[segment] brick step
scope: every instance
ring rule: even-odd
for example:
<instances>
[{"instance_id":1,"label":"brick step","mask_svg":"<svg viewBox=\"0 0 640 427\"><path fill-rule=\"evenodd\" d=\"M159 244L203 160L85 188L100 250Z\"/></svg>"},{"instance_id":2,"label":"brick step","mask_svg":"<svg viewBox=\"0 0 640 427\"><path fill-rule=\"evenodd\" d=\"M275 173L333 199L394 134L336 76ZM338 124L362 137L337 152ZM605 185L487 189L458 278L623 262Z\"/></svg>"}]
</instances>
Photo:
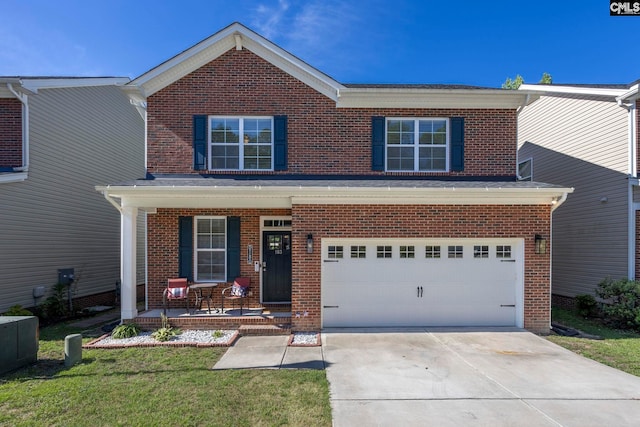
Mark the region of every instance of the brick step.
<instances>
[{"instance_id":1,"label":"brick step","mask_svg":"<svg viewBox=\"0 0 640 427\"><path fill-rule=\"evenodd\" d=\"M291 332L291 324L263 325L255 325L247 324L245 325L241 325L238 329L240 335L245 336L252 335L250 336L273 335L289 335Z\"/></svg>"}]
</instances>

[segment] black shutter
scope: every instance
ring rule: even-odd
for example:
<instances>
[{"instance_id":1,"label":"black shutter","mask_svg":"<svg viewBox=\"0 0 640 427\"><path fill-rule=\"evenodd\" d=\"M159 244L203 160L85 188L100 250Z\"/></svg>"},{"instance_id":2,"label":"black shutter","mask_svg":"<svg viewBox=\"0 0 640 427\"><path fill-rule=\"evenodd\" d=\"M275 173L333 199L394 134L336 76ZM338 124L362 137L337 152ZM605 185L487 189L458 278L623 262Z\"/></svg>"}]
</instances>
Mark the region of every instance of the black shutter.
<instances>
[{"instance_id":1,"label":"black shutter","mask_svg":"<svg viewBox=\"0 0 640 427\"><path fill-rule=\"evenodd\" d=\"M274 170L279 171L283 171L288 169L288 145L287 116L274 116Z\"/></svg>"},{"instance_id":2,"label":"black shutter","mask_svg":"<svg viewBox=\"0 0 640 427\"><path fill-rule=\"evenodd\" d=\"M240 217L228 217L227 220L227 281L231 282L240 276Z\"/></svg>"},{"instance_id":3,"label":"black shutter","mask_svg":"<svg viewBox=\"0 0 640 427\"><path fill-rule=\"evenodd\" d=\"M385 171L385 117L372 117L372 128L371 153L372 163L371 165L372 171Z\"/></svg>"},{"instance_id":4,"label":"black shutter","mask_svg":"<svg viewBox=\"0 0 640 427\"><path fill-rule=\"evenodd\" d=\"M193 164L194 170L207 170L207 116L203 115L193 115Z\"/></svg>"},{"instance_id":5,"label":"black shutter","mask_svg":"<svg viewBox=\"0 0 640 427\"><path fill-rule=\"evenodd\" d=\"M451 117L450 120L451 133L450 142L450 149L451 171L464 171L464 117Z\"/></svg>"},{"instance_id":6,"label":"black shutter","mask_svg":"<svg viewBox=\"0 0 640 427\"><path fill-rule=\"evenodd\" d=\"M188 279L188 281L193 281L193 217L187 216L181 216L179 219L179 246L178 261L179 265L178 272L179 277Z\"/></svg>"}]
</instances>

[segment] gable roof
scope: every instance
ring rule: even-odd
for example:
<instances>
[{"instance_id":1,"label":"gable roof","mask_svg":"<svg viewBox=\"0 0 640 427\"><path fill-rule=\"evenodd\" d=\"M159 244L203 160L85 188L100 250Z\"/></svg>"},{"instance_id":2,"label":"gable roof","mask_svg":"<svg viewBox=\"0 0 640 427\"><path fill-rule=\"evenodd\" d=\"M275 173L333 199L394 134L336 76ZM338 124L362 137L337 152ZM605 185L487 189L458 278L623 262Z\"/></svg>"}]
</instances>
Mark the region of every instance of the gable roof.
<instances>
[{"instance_id":1,"label":"gable roof","mask_svg":"<svg viewBox=\"0 0 640 427\"><path fill-rule=\"evenodd\" d=\"M338 108L468 108L501 108L516 109L533 101L540 91L518 91L462 85L410 85L352 84L344 85L318 70L241 24L236 22L138 77L126 85L130 97L137 103L144 103L145 99L222 55L232 49L240 50L245 48L312 88L336 102Z\"/></svg>"},{"instance_id":2,"label":"gable roof","mask_svg":"<svg viewBox=\"0 0 640 427\"><path fill-rule=\"evenodd\" d=\"M222 55L229 50L234 48L239 50L245 48L333 100L337 100L337 94L343 86L333 79L241 24L236 22L152 69L130 82L128 86L136 86L140 88L144 97L149 96L164 88Z\"/></svg>"}]
</instances>

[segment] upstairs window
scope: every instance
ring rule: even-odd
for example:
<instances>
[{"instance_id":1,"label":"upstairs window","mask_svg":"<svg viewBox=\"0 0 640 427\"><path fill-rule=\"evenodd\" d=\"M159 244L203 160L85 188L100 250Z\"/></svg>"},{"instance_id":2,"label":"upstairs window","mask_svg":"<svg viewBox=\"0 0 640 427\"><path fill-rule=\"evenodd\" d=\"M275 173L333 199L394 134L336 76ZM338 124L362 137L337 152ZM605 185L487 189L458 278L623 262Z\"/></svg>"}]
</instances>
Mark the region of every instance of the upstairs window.
<instances>
[{"instance_id":1,"label":"upstairs window","mask_svg":"<svg viewBox=\"0 0 640 427\"><path fill-rule=\"evenodd\" d=\"M227 117L209 116L210 169L215 170L273 170L273 117Z\"/></svg>"},{"instance_id":2,"label":"upstairs window","mask_svg":"<svg viewBox=\"0 0 640 427\"><path fill-rule=\"evenodd\" d=\"M533 159L529 158L518 163L518 180L523 181L533 181Z\"/></svg>"},{"instance_id":3,"label":"upstairs window","mask_svg":"<svg viewBox=\"0 0 640 427\"><path fill-rule=\"evenodd\" d=\"M437 171L444 172L448 171L449 120L445 118L388 118L386 122L386 171L411 171L430 172Z\"/></svg>"}]
</instances>

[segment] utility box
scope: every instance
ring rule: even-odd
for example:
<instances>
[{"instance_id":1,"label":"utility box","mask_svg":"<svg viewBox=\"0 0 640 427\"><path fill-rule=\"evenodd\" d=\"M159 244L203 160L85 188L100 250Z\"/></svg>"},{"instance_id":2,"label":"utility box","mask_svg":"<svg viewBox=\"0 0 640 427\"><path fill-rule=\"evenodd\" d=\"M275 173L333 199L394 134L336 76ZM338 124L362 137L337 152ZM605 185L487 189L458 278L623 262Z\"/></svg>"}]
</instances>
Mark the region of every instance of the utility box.
<instances>
[{"instance_id":1,"label":"utility box","mask_svg":"<svg viewBox=\"0 0 640 427\"><path fill-rule=\"evenodd\" d=\"M36 362L39 343L39 319L35 316L0 316L0 375L19 368Z\"/></svg>"}]
</instances>

